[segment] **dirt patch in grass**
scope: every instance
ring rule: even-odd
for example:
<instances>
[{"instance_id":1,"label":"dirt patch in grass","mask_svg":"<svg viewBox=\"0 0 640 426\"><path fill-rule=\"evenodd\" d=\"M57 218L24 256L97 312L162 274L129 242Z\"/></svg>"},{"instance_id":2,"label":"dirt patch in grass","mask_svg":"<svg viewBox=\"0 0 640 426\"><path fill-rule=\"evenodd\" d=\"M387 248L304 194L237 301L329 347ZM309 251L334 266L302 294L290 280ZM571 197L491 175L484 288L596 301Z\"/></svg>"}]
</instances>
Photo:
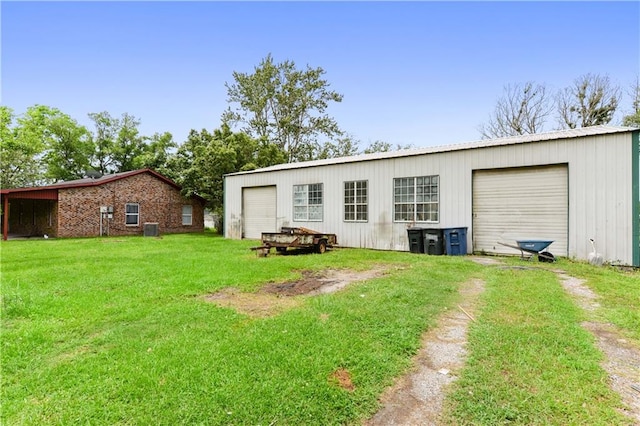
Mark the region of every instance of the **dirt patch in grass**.
<instances>
[{"instance_id":1,"label":"dirt patch in grass","mask_svg":"<svg viewBox=\"0 0 640 426\"><path fill-rule=\"evenodd\" d=\"M457 377L458 371L463 367L466 354L467 329L475 311L475 302L484 288L484 281L477 279L472 279L463 284L460 291L463 300L455 309L447 311L440 318L437 327L427 332L423 337L422 348L414 360L414 369L408 374L402 377L384 393L380 400L384 407L364 424L368 426L378 425L382 426L393 425L430 425L439 423L447 388Z\"/></svg>"},{"instance_id":2,"label":"dirt patch in grass","mask_svg":"<svg viewBox=\"0 0 640 426\"><path fill-rule=\"evenodd\" d=\"M276 315L284 311L295 307L300 304L300 300L280 297L272 294L259 293L245 293L236 288L226 288L219 292L207 295L203 299L222 307L231 308L240 313L254 317L267 317Z\"/></svg>"},{"instance_id":3,"label":"dirt patch in grass","mask_svg":"<svg viewBox=\"0 0 640 426\"><path fill-rule=\"evenodd\" d=\"M355 387L352 381L350 372L344 368L340 368L335 371L329 376L329 381L336 384L342 388L350 392L354 391Z\"/></svg>"},{"instance_id":4,"label":"dirt patch in grass","mask_svg":"<svg viewBox=\"0 0 640 426\"><path fill-rule=\"evenodd\" d=\"M204 300L222 307L230 307L241 313L255 317L266 317L276 315L281 312L298 306L302 301L298 296L312 296L336 292L355 282L363 281L384 275L388 269L384 267L376 267L371 269L363 271L344 270L302 271L302 277L298 280L281 283L271 283L264 286L255 293L245 293L236 288L227 288L215 293L204 296Z\"/></svg>"},{"instance_id":5,"label":"dirt patch in grass","mask_svg":"<svg viewBox=\"0 0 640 426\"><path fill-rule=\"evenodd\" d=\"M640 425L640 349L624 338L620 332L613 324L598 322L585 322L581 325L595 336L597 347L604 355L602 366L609 376L610 387L620 395L625 407L622 412ZM600 306L597 301L597 295L586 285L584 280L569 276L560 270L556 270L564 288L574 299L581 308L590 312L594 311Z\"/></svg>"}]
</instances>

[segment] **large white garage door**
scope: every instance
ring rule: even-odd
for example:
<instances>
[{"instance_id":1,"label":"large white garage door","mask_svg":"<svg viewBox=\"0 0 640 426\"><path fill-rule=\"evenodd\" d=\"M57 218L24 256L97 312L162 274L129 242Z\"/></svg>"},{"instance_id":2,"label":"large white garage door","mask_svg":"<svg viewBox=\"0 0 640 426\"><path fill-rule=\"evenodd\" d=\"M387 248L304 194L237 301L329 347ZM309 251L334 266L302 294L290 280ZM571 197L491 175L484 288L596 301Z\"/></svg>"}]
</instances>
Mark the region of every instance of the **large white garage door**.
<instances>
[{"instance_id":1,"label":"large white garage door","mask_svg":"<svg viewBox=\"0 0 640 426\"><path fill-rule=\"evenodd\" d=\"M555 241L547 250L556 255L567 256L568 224L568 174L566 165L480 171L473 171L473 251L484 251L490 253L515 254L521 252L498 244L500 242L517 245L516 240L525 239L546 239Z\"/></svg>"},{"instance_id":2,"label":"large white garage door","mask_svg":"<svg viewBox=\"0 0 640 426\"><path fill-rule=\"evenodd\" d=\"M249 239L261 239L261 232L276 232L276 186L268 186L266 187L243 188L243 237Z\"/></svg>"}]
</instances>

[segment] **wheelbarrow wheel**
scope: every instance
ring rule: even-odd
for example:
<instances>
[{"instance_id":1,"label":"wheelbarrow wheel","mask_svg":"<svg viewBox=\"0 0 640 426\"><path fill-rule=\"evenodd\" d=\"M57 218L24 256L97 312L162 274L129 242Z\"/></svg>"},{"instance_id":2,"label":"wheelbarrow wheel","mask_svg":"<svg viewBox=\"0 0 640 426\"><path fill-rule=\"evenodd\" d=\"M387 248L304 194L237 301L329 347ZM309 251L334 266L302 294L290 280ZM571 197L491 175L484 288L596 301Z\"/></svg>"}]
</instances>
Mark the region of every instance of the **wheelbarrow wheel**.
<instances>
[{"instance_id":1,"label":"wheelbarrow wheel","mask_svg":"<svg viewBox=\"0 0 640 426\"><path fill-rule=\"evenodd\" d=\"M549 252L545 251L538 253L538 258L539 262L552 263L556 260L553 254Z\"/></svg>"}]
</instances>

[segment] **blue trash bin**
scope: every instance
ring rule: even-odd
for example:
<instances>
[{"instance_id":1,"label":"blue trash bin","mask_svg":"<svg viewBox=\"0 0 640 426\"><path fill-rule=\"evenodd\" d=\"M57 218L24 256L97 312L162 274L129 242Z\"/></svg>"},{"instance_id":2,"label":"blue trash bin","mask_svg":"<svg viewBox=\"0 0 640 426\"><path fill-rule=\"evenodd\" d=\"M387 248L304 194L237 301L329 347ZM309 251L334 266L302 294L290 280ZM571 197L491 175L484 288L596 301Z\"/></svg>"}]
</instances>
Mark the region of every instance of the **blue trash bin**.
<instances>
[{"instance_id":1,"label":"blue trash bin","mask_svg":"<svg viewBox=\"0 0 640 426\"><path fill-rule=\"evenodd\" d=\"M467 255L467 227L461 227L459 228L444 228L443 230L445 245L445 253L448 255Z\"/></svg>"}]
</instances>

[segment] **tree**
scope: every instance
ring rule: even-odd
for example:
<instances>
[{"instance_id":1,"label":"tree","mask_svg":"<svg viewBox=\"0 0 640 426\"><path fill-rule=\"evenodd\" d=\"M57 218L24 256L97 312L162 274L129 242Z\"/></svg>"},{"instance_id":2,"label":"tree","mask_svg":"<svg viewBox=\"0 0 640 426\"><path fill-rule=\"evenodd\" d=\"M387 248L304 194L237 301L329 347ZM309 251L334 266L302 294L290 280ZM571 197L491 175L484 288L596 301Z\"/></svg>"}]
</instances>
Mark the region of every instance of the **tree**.
<instances>
[{"instance_id":1,"label":"tree","mask_svg":"<svg viewBox=\"0 0 640 426\"><path fill-rule=\"evenodd\" d=\"M93 139L95 150L91 160L93 167L99 172L103 174L111 173L114 169L114 160L112 156L115 148L115 141L118 134L120 125L118 119L113 117L108 112L104 111L99 113L89 113L88 115L94 123L95 131L93 135Z\"/></svg>"},{"instance_id":2,"label":"tree","mask_svg":"<svg viewBox=\"0 0 640 426\"><path fill-rule=\"evenodd\" d=\"M325 144L321 137L327 137L330 141L343 135L334 119L325 114L330 102L342 102L343 95L329 89L329 83L321 77L326 73L322 68L312 68L308 66L305 70L298 70L292 60L277 64L269 54L251 74L237 72L233 72L234 84L224 83L227 89L228 101L234 108L230 106L222 117L222 122L230 126L240 124L246 134L258 140L265 139L274 143L286 154L289 162L310 159L317 150L318 144Z\"/></svg>"},{"instance_id":3,"label":"tree","mask_svg":"<svg viewBox=\"0 0 640 426\"><path fill-rule=\"evenodd\" d=\"M168 167L167 175L182 186L184 196L198 194L207 200L207 207L217 213L221 219L224 194L223 175L230 173L239 172L286 162L286 156L276 145L265 140L257 140L241 132L232 132L228 125L223 124L221 128L210 132L204 129L199 132L191 130L187 139L167 161ZM221 232L222 226L216 226Z\"/></svg>"},{"instance_id":4,"label":"tree","mask_svg":"<svg viewBox=\"0 0 640 426\"><path fill-rule=\"evenodd\" d=\"M112 166L114 172L134 171L137 157L142 155L145 149L144 139L139 134L139 129L140 121L133 116L125 112L117 122L117 135L111 151Z\"/></svg>"},{"instance_id":5,"label":"tree","mask_svg":"<svg viewBox=\"0 0 640 426\"><path fill-rule=\"evenodd\" d=\"M90 166L89 160L94 150L94 146L88 131L84 126L81 126L69 116L61 112L51 118L48 124L48 129L49 135L43 160L46 167L46 177L54 181L79 179L84 177Z\"/></svg>"},{"instance_id":6,"label":"tree","mask_svg":"<svg viewBox=\"0 0 640 426\"><path fill-rule=\"evenodd\" d=\"M557 105L561 127L570 129L607 124L611 122L618 106L621 96L619 87L612 84L607 76L587 74L576 79L572 85L559 92L557 99Z\"/></svg>"},{"instance_id":7,"label":"tree","mask_svg":"<svg viewBox=\"0 0 640 426\"><path fill-rule=\"evenodd\" d=\"M380 140L376 140L368 145L364 150L363 153L368 154L380 152L384 152L397 151L409 149L415 147L411 144L401 145L397 143L395 147L390 143Z\"/></svg>"},{"instance_id":8,"label":"tree","mask_svg":"<svg viewBox=\"0 0 640 426\"><path fill-rule=\"evenodd\" d=\"M640 77L636 78L636 82L631 87L630 94L632 97L632 114L626 115L623 119L623 125L633 127L640 127Z\"/></svg>"},{"instance_id":9,"label":"tree","mask_svg":"<svg viewBox=\"0 0 640 426\"><path fill-rule=\"evenodd\" d=\"M545 86L531 82L522 84L508 85L504 88L504 95L498 100L494 111L486 124L481 125L479 129L483 139L504 137L536 133L541 131L546 118L551 111L549 100Z\"/></svg>"},{"instance_id":10,"label":"tree","mask_svg":"<svg viewBox=\"0 0 640 426\"><path fill-rule=\"evenodd\" d=\"M164 175L167 175L167 163L173 150L177 148L177 144L174 142L172 134L168 132L161 133L156 133L148 139L146 144L143 145L143 152L134 159L134 168L136 169L147 168L152 169Z\"/></svg>"},{"instance_id":11,"label":"tree","mask_svg":"<svg viewBox=\"0 0 640 426\"><path fill-rule=\"evenodd\" d=\"M355 155L359 153L358 148L358 141L354 140L351 136L344 136L337 139L335 143L331 141L325 142L325 145L318 145L315 151L317 152L312 156L317 159L324 159L342 157Z\"/></svg>"},{"instance_id":12,"label":"tree","mask_svg":"<svg viewBox=\"0 0 640 426\"><path fill-rule=\"evenodd\" d=\"M0 166L1 188L10 188L27 186L35 184L41 175L38 162L34 160L34 152L30 146L24 144L18 137L19 131L16 127L15 116L12 109L5 106L0 106Z\"/></svg>"},{"instance_id":13,"label":"tree","mask_svg":"<svg viewBox=\"0 0 640 426\"><path fill-rule=\"evenodd\" d=\"M51 136L50 123L52 118L60 114L59 110L42 105L35 105L29 108L22 116L16 117L11 109L4 106L0 107L0 115L2 139L0 143L0 171L2 175L2 188L30 186L46 183L45 168L43 157Z\"/></svg>"}]
</instances>

